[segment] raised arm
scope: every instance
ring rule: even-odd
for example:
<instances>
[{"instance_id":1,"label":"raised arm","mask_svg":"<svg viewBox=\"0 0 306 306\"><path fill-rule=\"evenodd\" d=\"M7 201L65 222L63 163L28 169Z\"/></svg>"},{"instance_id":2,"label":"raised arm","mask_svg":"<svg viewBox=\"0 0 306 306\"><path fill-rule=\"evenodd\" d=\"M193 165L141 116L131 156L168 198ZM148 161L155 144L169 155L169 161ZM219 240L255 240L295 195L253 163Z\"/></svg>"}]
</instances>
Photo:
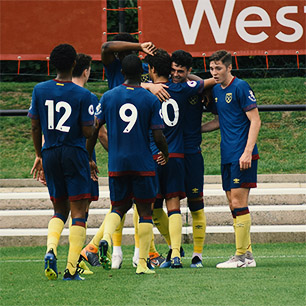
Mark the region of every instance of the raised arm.
<instances>
[{"instance_id":1,"label":"raised arm","mask_svg":"<svg viewBox=\"0 0 306 306\"><path fill-rule=\"evenodd\" d=\"M104 43L101 48L101 58L102 62L104 65L108 65L114 61L115 57L115 53L121 52L142 51L147 54L153 55L153 54L156 49L155 45L151 42L137 43L122 41L110 41Z\"/></svg>"}]
</instances>

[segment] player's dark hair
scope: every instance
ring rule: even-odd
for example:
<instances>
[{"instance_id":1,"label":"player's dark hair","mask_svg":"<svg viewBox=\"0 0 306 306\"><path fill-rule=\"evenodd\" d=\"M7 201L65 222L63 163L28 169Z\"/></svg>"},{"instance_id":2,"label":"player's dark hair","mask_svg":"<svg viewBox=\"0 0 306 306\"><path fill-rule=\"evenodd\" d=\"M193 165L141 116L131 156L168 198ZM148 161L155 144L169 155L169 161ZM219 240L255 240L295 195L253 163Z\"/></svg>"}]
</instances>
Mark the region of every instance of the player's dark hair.
<instances>
[{"instance_id":1,"label":"player's dark hair","mask_svg":"<svg viewBox=\"0 0 306 306\"><path fill-rule=\"evenodd\" d=\"M135 78L139 77L140 78L143 71L142 64L141 60L139 59L137 55L133 54L130 54L125 57L122 62L122 71L124 75L128 78Z\"/></svg>"},{"instance_id":2,"label":"player's dark hair","mask_svg":"<svg viewBox=\"0 0 306 306\"><path fill-rule=\"evenodd\" d=\"M53 49L50 55L50 62L58 71L63 72L69 71L71 69L73 65L77 55L76 51L72 45L66 44L60 44Z\"/></svg>"},{"instance_id":3,"label":"player's dark hair","mask_svg":"<svg viewBox=\"0 0 306 306\"><path fill-rule=\"evenodd\" d=\"M122 32L117 34L113 37L112 41L124 41L129 42L138 43L138 41L135 37L128 33Z\"/></svg>"},{"instance_id":4,"label":"player's dark hair","mask_svg":"<svg viewBox=\"0 0 306 306\"><path fill-rule=\"evenodd\" d=\"M85 69L89 69L90 66L92 61L92 57L89 55L87 55L82 53L78 53L76 59L76 64L73 70L72 76L75 77L80 77L84 71Z\"/></svg>"},{"instance_id":5,"label":"player's dark hair","mask_svg":"<svg viewBox=\"0 0 306 306\"><path fill-rule=\"evenodd\" d=\"M210 56L209 60L210 62L215 61L213 62L221 61L227 68L231 63L232 65L232 57L230 53L228 51L224 50L218 50Z\"/></svg>"},{"instance_id":6,"label":"player's dark hair","mask_svg":"<svg viewBox=\"0 0 306 306\"><path fill-rule=\"evenodd\" d=\"M145 61L149 64L151 68L155 67L154 68L158 76L163 76L168 78L170 74L171 70L171 58L169 54L165 50L161 49L157 49L154 53L154 56L150 55L145 56Z\"/></svg>"},{"instance_id":7,"label":"player's dark hair","mask_svg":"<svg viewBox=\"0 0 306 306\"><path fill-rule=\"evenodd\" d=\"M171 58L172 62L175 62L178 66L185 67L186 67L188 71L192 66L193 58L191 54L190 53L183 50L177 50L173 52Z\"/></svg>"}]
</instances>

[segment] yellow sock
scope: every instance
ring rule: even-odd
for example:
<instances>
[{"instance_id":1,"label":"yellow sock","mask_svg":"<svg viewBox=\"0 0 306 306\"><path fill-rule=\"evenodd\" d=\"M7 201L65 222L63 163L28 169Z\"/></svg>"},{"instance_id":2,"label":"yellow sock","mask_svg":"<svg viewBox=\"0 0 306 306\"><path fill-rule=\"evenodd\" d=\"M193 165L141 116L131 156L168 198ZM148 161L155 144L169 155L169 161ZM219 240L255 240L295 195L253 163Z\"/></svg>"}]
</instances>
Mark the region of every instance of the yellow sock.
<instances>
[{"instance_id":1,"label":"yellow sock","mask_svg":"<svg viewBox=\"0 0 306 306\"><path fill-rule=\"evenodd\" d=\"M247 251L248 251L252 253L251 239L250 232L249 234L248 240L248 244Z\"/></svg>"},{"instance_id":2,"label":"yellow sock","mask_svg":"<svg viewBox=\"0 0 306 306\"><path fill-rule=\"evenodd\" d=\"M127 215L124 215L119 224L115 230L112 236L113 244L113 246L116 246L121 247L122 241L122 232L125 220L125 216Z\"/></svg>"},{"instance_id":3,"label":"yellow sock","mask_svg":"<svg viewBox=\"0 0 306 306\"><path fill-rule=\"evenodd\" d=\"M111 213L112 206L106 215L101 225L98 230L98 231L92 239L89 244L93 244L97 249L99 246L100 240L101 240L104 234L105 218L106 220L107 216Z\"/></svg>"},{"instance_id":4,"label":"yellow sock","mask_svg":"<svg viewBox=\"0 0 306 306\"><path fill-rule=\"evenodd\" d=\"M69 271L71 275L74 275L76 270L79 257L85 241L86 235L86 231L85 226L73 225L70 227L69 234L69 247L68 258L67 267L66 267Z\"/></svg>"},{"instance_id":5,"label":"yellow sock","mask_svg":"<svg viewBox=\"0 0 306 306\"><path fill-rule=\"evenodd\" d=\"M202 254L205 239L206 231L206 217L204 211L204 209L202 209L195 211L191 211L191 213L193 221L192 225L193 227L193 237L194 251L192 252Z\"/></svg>"},{"instance_id":6,"label":"yellow sock","mask_svg":"<svg viewBox=\"0 0 306 306\"><path fill-rule=\"evenodd\" d=\"M157 253L157 251L155 245L154 238L153 229L152 232L152 236L149 249L149 253Z\"/></svg>"},{"instance_id":7,"label":"yellow sock","mask_svg":"<svg viewBox=\"0 0 306 306\"><path fill-rule=\"evenodd\" d=\"M144 222L140 222L139 225L139 264L141 264L145 269L146 265L146 262L149 255L149 251L151 236L152 238L153 229L153 225L152 223Z\"/></svg>"},{"instance_id":8,"label":"yellow sock","mask_svg":"<svg viewBox=\"0 0 306 306\"><path fill-rule=\"evenodd\" d=\"M235 232L236 248L236 255L241 255L245 254L249 245L250 230L251 224L251 217L249 213L246 214L238 216L236 216Z\"/></svg>"},{"instance_id":9,"label":"yellow sock","mask_svg":"<svg viewBox=\"0 0 306 306\"><path fill-rule=\"evenodd\" d=\"M155 225L156 226L168 245L171 245L171 241L169 231L169 219L163 208L157 208L153 210L153 214L152 218Z\"/></svg>"},{"instance_id":10,"label":"yellow sock","mask_svg":"<svg viewBox=\"0 0 306 306\"><path fill-rule=\"evenodd\" d=\"M139 248L139 236L138 232L139 222L139 215L135 204L132 206L134 206L133 209L134 207L133 214L133 221L135 232L134 236L135 242L135 248Z\"/></svg>"},{"instance_id":11,"label":"yellow sock","mask_svg":"<svg viewBox=\"0 0 306 306\"><path fill-rule=\"evenodd\" d=\"M65 224L63 220L59 218L55 217L54 217L49 221L48 226L47 246L47 252L51 249L53 249L55 256L57 256L57 248L61 234Z\"/></svg>"},{"instance_id":12,"label":"yellow sock","mask_svg":"<svg viewBox=\"0 0 306 306\"><path fill-rule=\"evenodd\" d=\"M111 242L112 241L111 238L116 229L119 225L121 221L121 217L116 213L112 212L105 218L105 221L104 234L102 239L107 241L110 247L112 245Z\"/></svg>"},{"instance_id":13,"label":"yellow sock","mask_svg":"<svg viewBox=\"0 0 306 306\"><path fill-rule=\"evenodd\" d=\"M176 213L169 216L169 230L171 242L172 252L171 258L178 257L180 258L181 237L182 235L182 220L181 213Z\"/></svg>"}]
</instances>

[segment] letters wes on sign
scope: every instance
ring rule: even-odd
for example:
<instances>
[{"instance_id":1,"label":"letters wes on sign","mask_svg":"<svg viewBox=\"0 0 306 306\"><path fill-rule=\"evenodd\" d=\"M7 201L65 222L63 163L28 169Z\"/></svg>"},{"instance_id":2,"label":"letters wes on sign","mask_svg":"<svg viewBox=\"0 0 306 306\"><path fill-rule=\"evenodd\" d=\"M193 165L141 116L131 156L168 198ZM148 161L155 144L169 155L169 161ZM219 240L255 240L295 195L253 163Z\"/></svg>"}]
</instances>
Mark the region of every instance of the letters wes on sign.
<instances>
[{"instance_id":1,"label":"letters wes on sign","mask_svg":"<svg viewBox=\"0 0 306 306\"><path fill-rule=\"evenodd\" d=\"M301 54L305 54L305 33L306 1L302 0L188 0L139 0L139 21L140 41L153 41L155 45L170 52L179 49L183 49L190 52L194 56L210 56L215 50L224 49L234 52L238 55L262 55L266 52L271 55L295 54L297 50Z\"/></svg>"}]
</instances>

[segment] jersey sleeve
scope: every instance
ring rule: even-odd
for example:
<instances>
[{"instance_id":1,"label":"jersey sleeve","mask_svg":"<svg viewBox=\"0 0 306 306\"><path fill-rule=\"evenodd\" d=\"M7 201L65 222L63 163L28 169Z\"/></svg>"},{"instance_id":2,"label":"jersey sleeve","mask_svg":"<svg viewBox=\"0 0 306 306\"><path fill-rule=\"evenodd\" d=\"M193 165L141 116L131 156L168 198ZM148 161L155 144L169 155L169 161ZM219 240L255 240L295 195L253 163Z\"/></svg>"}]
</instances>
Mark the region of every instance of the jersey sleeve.
<instances>
[{"instance_id":1,"label":"jersey sleeve","mask_svg":"<svg viewBox=\"0 0 306 306\"><path fill-rule=\"evenodd\" d=\"M39 119L39 115L37 106L36 93L35 86L33 90L31 104L27 115L28 117L35 120Z\"/></svg>"},{"instance_id":2,"label":"jersey sleeve","mask_svg":"<svg viewBox=\"0 0 306 306\"><path fill-rule=\"evenodd\" d=\"M90 126L94 124L94 106L93 106L91 93L88 90L84 95L81 102L81 122L82 126Z\"/></svg>"},{"instance_id":3,"label":"jersey sleeve","mask_svg":"<svg viewBox=\"0 0 306 306\"><path fill-rule=\"evenodd\" d=\"M185 83L183 83L188 90L189 93L187 94L189 95L193 94L194 95L198 94L202 94L204 90L204 81L202 80L198 81L188 81Z\"/></svg>"},{"instance_id":4,"label":"jersey sleeve","mask_svg":"<svg viewBox=\"0 0 306 306\"><path fill-rule=\"evenodd\" d=\"M240 85L237 88L239 100L240 105L244 112L250 111L252 109L257 108L257 103L255 95L253 91L247 82L243 81L242 81Z\"/></svg>"},{"instance_id":5,"label":"jersey sleeve","mask_svg":"<svg viewBox=\"0 0 306 306\"><path fill-rule=\"evenodd\" d=\"M164 123L161 117L160 110L161 106L160 101L156 98L153 103L152 108L152 113L150 129L152 130L163 129L165 128Z\"/></svg>"}]
</instances>

